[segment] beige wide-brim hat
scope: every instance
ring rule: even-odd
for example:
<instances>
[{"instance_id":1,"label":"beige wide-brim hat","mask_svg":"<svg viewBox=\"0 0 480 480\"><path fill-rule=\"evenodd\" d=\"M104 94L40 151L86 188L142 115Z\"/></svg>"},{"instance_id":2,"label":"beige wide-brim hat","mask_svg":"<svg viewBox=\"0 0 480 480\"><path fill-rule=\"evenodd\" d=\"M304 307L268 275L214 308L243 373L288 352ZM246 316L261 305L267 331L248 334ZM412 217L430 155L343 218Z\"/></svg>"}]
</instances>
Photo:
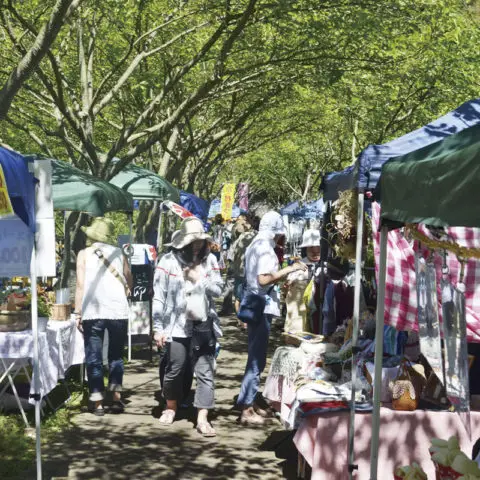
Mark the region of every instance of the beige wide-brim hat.
<instances>
[{"instance_id":1,"label":"beige wide-brim hat","mask_svg":"<svg viewBox=\"0 0 480 480\"><path fill-rule=\"evenodd\" d=\"M300 248L313 247L320 247L321 245L321 236L319 230L309 229L303 233L302 241L302 245L301 243Z\"/></svg>"},{"instance_id":2,"label":"beige wide-brim hat","mask_svg":"<svg viewBox=\"0 0 480 480\"><path fill-rule=\"evenodd\" d=\"M172 233L170 242L169 243L165 243L164 246L169 247L171 247L176 238L180 235L180 230L177 230Z\"/></svg>"},{"instance_id":3,"label":"beige wide-brim hat","mask_svg":"<svg viewBox=\"0 0 480 480\"><path fill-rule=\"evenodd\" d=\"M115 245L114 230L114 223L109 219L101 217L96 217L90 227L81 226L81 229L89 239L98 242Z\"/></svg>"},{"instance_id":4,"label":"beige wide-brim hat","mask_svg":"<svg viewBox=\"0 0 480 480\"><path fill-rule=\"evenodd\" d=\"M198 218L194 217L189 217L184 219L182 223L178 234L172 237L171 246L176 249L181 249L188 245L197 240L205 240L211 242L213 238L205 232L202 222Z\"/></svg>"}]
</instances>

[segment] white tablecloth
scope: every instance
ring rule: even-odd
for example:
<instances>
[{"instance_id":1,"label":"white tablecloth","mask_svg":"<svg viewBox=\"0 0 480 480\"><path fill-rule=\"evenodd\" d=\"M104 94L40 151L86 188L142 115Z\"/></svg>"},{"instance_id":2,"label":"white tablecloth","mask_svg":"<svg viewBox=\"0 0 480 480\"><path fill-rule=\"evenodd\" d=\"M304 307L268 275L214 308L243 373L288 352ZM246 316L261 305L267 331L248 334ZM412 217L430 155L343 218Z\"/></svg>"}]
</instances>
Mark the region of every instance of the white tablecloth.
<instances>
[{"instance_id":1,"label":"white tablecloth","mask_svg":"<svg viewBox=\"0 0 480 480\"><path fill-rule=\"evenodd\" d=\"M38 331L39 351L40 396L46 396L57 384L59 379L64 378L66 370L72 365L83 363L84 359L84 353L83 338L76 328L74 320L70 320L62 322L49 321L45 331ZM4 359L7 366L13 361L33 358L33 334L32 329L18 332L0 332L0 358ZM29 393L33 394L33 384Z\"/></svg>"}]
</instances>

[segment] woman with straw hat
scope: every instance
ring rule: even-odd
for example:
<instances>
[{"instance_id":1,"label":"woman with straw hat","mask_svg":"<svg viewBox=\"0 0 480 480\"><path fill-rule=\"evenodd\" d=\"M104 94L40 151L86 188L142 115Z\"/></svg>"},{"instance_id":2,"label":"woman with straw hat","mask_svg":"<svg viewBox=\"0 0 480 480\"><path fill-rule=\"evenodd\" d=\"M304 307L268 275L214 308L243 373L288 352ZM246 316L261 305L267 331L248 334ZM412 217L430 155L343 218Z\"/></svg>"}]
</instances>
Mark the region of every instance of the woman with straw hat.
<instances>
[{"instance_id":1,"label":"woman with straw hat","mask_svg":"<svg viewBox=\"0 0 480 480\"><path fill-rule=\"evenodd\" d=\"M205 232L201 221L194 217L189 217L182 222L180 232L173 237L171 243L172 251L162 257L156 270L154 281L153 316L154 320L154 337L159 349L166 346L168 361L163 382L163 392L167 405L160 418L160 424L164 426L171 425L175 418L178 404L183 398L184 376L190 364L195 373L197 383L194 404L198 411L196 428L201 435L211 437L217 435L208 420L208 411L214 407L214 362L216 338L222 336L213 298L221 295L223 284L216 258L210 252L211 237Z\"/></svg>"},{"instance_id":2,"label":"woman with straw hat","mask_svg":"<svg viewBox=\"0 0 480 480\"><path fill-rule=\"evenodd\" d=\"M127 295L132 286L132 277L128 262L121 249L115 246L113 221L105 218L96 218L90 227L81 227L87 238L87 248L79 252L77 259L77 272L76 307L77 325L84 335L85 351L90 399L94 406L93 413L98 416L104 416L103 401L104 397L103 364L103 345L104 331L108 330L109 340L108 354L109 368L109 379L108 390L112 392L113 400L111 411L120 414L124 408L121 398L121 394L124 369L123 354L127 333L129 313Z\"/></svg>"}]
</instances>

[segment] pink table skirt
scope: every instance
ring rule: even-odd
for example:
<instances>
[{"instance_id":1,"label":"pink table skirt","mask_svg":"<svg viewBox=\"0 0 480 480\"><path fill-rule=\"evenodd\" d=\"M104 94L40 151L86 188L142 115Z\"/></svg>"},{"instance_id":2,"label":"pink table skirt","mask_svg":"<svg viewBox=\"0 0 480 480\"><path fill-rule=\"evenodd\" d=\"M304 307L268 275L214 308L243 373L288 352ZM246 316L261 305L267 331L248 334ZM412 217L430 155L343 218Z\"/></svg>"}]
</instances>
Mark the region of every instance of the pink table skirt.
<instances>
[{"instance_id":1,"label":"pink table skirt","mask_svg":"<svg viewBox=\"0 0 480 480\"><path fill-rule=\"evenodd\" d=\"M435 474L428 450L431 437L447 439L454 434L459 438L461 448L470 458L473 445L480 436L480 412L471 412L472 440L469 439L458 415L454 413L429 411L399 412L386 408L381 408L381 418L379 448L378 478L384 480L393 480L393 471L398 466L408 465L415 461L420 464L427 474L429 479L435 480ZM349 412L340 412L308 417L303 420L294 438L294 442L298 450L312 468L312 480L340 480L348 478L348 432ZM370 473L371 414L355 414L355 462L359 468L354 477L359 480L369 480Z\"/></svg>"}]
</instances>

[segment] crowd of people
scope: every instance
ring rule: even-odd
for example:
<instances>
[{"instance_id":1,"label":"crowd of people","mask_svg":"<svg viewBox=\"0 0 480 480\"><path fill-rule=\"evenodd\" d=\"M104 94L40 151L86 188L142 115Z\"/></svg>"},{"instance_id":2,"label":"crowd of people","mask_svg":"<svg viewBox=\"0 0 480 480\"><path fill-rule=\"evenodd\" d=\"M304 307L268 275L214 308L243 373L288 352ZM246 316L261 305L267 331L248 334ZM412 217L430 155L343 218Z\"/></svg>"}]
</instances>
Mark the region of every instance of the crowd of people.
<instances>
[{"instance_id":1,"label":"crowd of people","mask_svg":"<svg viewBox=\"0 0 480 480\"><path fill-rule=\"evenodd\" d=\"M182 221L180 228L172 234L167 253L161 256L155 268L152 307L154 341L160 352L160 381L166 406L159 420L160 425L167 427L174 422L178 409L189 395L194 375L196 379L194 406L197 410L196 428L199 434L209 437L217 435L208 417L215 404L215 359L218 340L222 335L221 323L216 310L215 299L225 294L225 284L220 263L225 260L216 246L219 229L207 234L202 222L194 216ZM285 243L286 230L281 215L274 211L269 211L259 220L254 217L241 217L231 229L228 248L229 273L233 277L234 309L238 314L246 301L254 297L263 299L256 320L246 325L248 337L248 357L237 401L240 413L238 421L243 425L263 425L270 414L256 403L260 382L260 377L266 365L268 344L272 319L280 316L280 283L285 282L290 291L295 291L294 284L303 285L308 279L311 265L319 260L319 234L314 231L307 231L302 246L304 255L302 259L282 268L282 254ZM78 326L84 334L89 391L93 414L103 416L105 402L110 401L113 409L121 413L124 408L121 397L124 367L122 357L127 334L128 304L127 298L132 285L132 278L126 258L113 239L113 223L106 219L98 218L84 231L88 239L88 247L79 253L77 263L76 313ZM103 376L102 354L103 337L106 330L109 334L109 380L106 397ZM288 321L297 321L294 314Z\"/></svg>"}]
</instances>

